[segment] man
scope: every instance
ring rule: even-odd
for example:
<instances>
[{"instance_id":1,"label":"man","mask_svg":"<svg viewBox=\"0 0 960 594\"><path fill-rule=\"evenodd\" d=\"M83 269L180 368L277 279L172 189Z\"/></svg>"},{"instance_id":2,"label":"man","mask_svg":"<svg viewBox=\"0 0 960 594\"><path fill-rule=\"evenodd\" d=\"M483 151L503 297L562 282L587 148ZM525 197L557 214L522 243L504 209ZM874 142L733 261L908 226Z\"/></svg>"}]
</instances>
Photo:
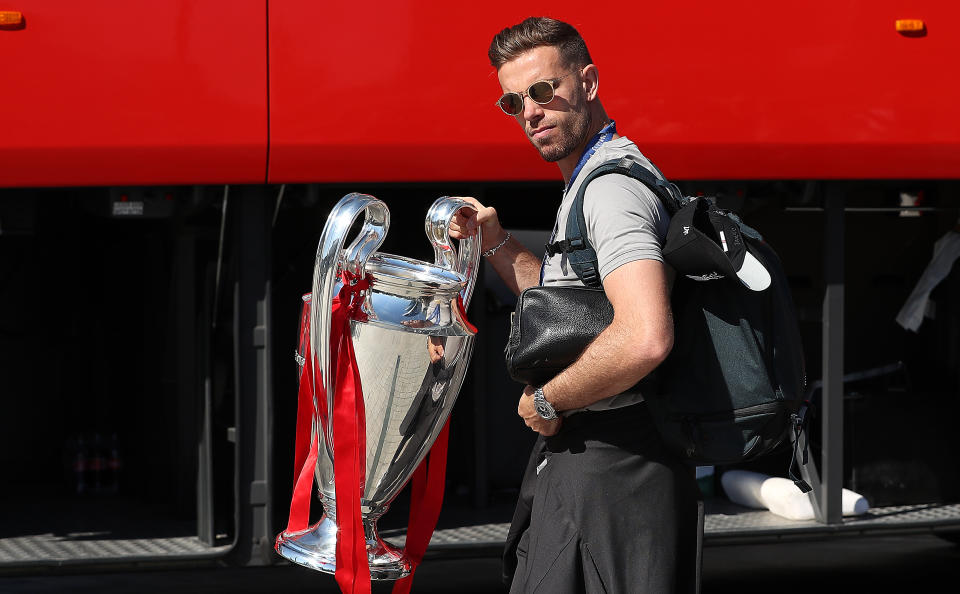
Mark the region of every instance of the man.
<instances>
[{"instance_id":1,"label":"man","mask_svg":"<svg viewBox=\"0 0 960 594\"><path fill-rule=\"evenodd\" d=\"M660 250L670 218L655 195L640 183L622 175L606 175L591 182L585 195L584 210L589 240L597 253L603 287L614 308L614 319L577 361L543 386L526 386L519 399L518 413L529 428L540 434L526 472L505 555L505 577L512 578L511 592L582 592L665 593L683 590L696 579L696 487L692 470L665 452L640 394L629 389L661 363L671 351L673 336L668 280ZM562 239L571 202L587 173L605 161L626 156L659 173L630 140L619 135L598 98L599 77L582 38L572 26L549 18L531 18L496 35L488 52L503 92L498 106L514 118L543 159L557 164L566 186L551 241ZM471 236L481 227L484 254L514 293L536 285L582 285L561 252L541 260L503 230L495 210L469 198L477 210L463 209L450 225L453 237Z\"/></svg>"}]
</instances>

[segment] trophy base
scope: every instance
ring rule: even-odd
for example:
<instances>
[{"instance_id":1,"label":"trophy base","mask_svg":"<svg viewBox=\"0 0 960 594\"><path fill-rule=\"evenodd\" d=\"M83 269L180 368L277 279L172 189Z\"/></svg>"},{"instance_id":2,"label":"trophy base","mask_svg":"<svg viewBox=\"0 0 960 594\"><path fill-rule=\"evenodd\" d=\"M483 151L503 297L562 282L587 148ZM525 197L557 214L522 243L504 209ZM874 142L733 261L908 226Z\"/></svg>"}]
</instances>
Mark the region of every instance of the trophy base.
<instances>
[{"instance_id":1,"label":"trophy base","mask_svg":"<svg viewBox=\"0 0 960 594\"><path fill-rule=\"evenodd\" d=\"M334 574L336 570L336 543L337 525L325 515L318 523L302 531L294 532L283 532L276 537L275 549L278 554L292 562L322 572ZM381 540L373 522L364 520L364 526L371 580L397 580L408 576L411 571L411 565L404 553Z\"/></svg>"}]
</instances>

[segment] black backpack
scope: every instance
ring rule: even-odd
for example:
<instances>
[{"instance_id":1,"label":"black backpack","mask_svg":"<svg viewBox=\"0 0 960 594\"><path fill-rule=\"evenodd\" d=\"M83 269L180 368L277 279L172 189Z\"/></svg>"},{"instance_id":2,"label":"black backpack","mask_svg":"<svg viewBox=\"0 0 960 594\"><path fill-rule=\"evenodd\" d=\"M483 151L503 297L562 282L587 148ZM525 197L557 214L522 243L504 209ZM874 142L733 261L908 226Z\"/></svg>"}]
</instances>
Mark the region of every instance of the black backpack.
<instances>
[{"instance_id":1,"label":"black backpack","mask_svg":"<svg viewBox=\"0 0 960 594\"><path fill-rule=\"evenodd\" d=\"M616 173L635 178L654 191L672 216L663 258L678 272L670 295L674 319L674 346L668 358L640 386L663 440L670 449L691 462L704 465L737 463L756 459L788 443L793 432L796 449L806 416L804 356L792 296L779 258L757 231L744 224L735 214L720 209L709 199L683 196L676 186L660 178L630 158L606 162L585 177L570 209L564 240L547 245L547 253L565 252L570 266L587 287L601 287L596 254L587 238L582 205L587 184L599 176ZM692 226L699 230L701 240L718 239L711 221L726 224L727 239L745 242L747 251L769 272L769 287L760 291L747 289L736 277L703 271L714 263L697 262L696 250L676 249L689 239ZM797 450L787 473L804 492L811 488L793 472Z\"/></svg>"}]
</instances>

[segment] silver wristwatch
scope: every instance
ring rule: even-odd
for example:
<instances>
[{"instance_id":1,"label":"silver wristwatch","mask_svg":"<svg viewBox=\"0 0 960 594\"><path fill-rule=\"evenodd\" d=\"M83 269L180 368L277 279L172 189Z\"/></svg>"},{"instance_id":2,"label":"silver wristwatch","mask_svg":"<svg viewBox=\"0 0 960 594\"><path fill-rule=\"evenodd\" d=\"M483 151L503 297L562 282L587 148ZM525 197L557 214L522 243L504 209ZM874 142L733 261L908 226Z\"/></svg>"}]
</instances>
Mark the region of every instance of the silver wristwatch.
<instances>
[{"instance_id":1,"label":"silver wristwatch","mask_svg":"<svg viewBox=\"0 0 960 594\"><path fill-rule=\"evenodd\" d=\"M534 393L534 406L539 416L546 420L553 420L558 418L558 415L553 407L545 398L542 387L537 387Z\"/></svg>"}]
</instances>

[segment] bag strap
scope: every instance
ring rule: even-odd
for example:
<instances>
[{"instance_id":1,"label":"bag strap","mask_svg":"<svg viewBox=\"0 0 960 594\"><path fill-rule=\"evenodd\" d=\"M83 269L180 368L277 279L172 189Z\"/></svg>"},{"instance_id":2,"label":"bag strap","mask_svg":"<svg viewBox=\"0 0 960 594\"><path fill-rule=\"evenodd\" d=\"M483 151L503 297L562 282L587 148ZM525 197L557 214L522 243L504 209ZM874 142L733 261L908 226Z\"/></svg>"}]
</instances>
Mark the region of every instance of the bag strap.
<instances>
[{"instance_id":1,"label":"bag strap","mask_svg":"<svg viewBox=\"0 0 960 594\"><path fill-rule=\"evenodd\" d=\"M603 175L614 174L625 175L639 181L649 188L660 200L671 216L681 207L684 201L682 194L675 185L656 175L638 162L628 157L605 162L589 173L580 186L568 213L564 240L546 244L545 248L549 257L559 253L567 254L569 265L585 285L591 287L601 287L596 251L589 244L583 206L586 189L591 181Z\"/></svg>"},{"instance_id":2,"label":"bag strap","mask_svg":"<svg viewBox=\"0 0 960 594\"><path fill-rule=\"evenodd\" d=\"M799 407L798 412L791 415L791 422L793 434L793 451L790 464L788 467L788 476L803 494L811 491L812 487L799 475L793 470L796 468L800 470L799 466L808 464L808 458L806 440L801 446L801 438L807 427L809 418L813 405L809 400L804 400Z\"/></svg>"}]
</instances>

